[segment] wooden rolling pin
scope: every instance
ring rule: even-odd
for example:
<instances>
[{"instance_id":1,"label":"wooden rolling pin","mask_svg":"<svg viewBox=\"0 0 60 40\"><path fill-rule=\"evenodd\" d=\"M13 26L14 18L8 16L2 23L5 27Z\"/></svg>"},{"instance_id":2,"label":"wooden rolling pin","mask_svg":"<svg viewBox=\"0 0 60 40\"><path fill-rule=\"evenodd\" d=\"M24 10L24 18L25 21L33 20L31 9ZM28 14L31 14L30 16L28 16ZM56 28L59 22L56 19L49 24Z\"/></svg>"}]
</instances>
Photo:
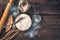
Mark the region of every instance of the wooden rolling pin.
<instances>
[{"instance_id":1,"label":"wooden rolling pin","mask_svg":"<svg viewBox=\"0 0 60 40\"><path fill-rule=\"evenodd\" d=\"M3 28L3 26L5 22L8 15L9 10L13 2L13 0L10 0L7 5L3 13L2 17L0 21L0 34Z\"/></svg>"}]
</instances>

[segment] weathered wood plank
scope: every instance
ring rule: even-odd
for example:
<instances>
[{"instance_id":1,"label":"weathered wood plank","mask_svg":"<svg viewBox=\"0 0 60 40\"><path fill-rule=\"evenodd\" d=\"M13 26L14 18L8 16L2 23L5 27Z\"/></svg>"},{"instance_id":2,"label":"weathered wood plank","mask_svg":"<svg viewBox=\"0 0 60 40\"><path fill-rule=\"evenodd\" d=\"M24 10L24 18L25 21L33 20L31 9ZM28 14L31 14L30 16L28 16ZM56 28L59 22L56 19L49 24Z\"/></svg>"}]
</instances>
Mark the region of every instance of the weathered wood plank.
<instances>
[{"instance_id":1,"label":"weathered wood plank","mask_svg":"<svg viewBox=\"0 0 60 40\"><path fill-rule=\"evenodd\" d=\"M60 16L43 16L42 23L42 27L45 28L60 28Z\"/></svg>"},{"instance_id":2,"label":"weathered wood plank","mask_svg":"<svg viewBox=\"0 0 60 40\"><path fill-rule=\"evenodd\" d=\"M11 40L60 40L60 1L58 0L49 0L51 1L47 0L27 0L29 1L31 5L35 5L35 7L37 10L35 11L39 11L42 17L41 28L39 31L38 36L37 36L33 39L30 38L23 35L24 33L25 32L20 33L16 36L14 36L16 37ZM8 1L4 0L0 0L0 11L1 13L2 9L4 9ZM33 12L34 11L31 11L31 15ZM3 2L3 3L2 4L2 2Z\"/></svg>"},{"instance_id":3,"label":"weathered wood plank","mask_svg":"<svg viewBox=\"0 0 60 40\"><path fill-rule=\"evenodd\" d=\"M52 0L51 1L47 1L48 3L44 3L44 4L37 3L37 1L39 2L41 2L42 0L35 0L36 1L36 3L33 3L34 2L34 0L28 0L31 1L32 3L30 3L31 5L35 5L35 9L36 9L36 11L39 11L40 12L40 14L60 14L60 5L59 4L60 4L59 1L54 1L55 3L51 3L52 2ZM1 10L1 8L5 8L6 7L6 5L8 3L8 1L2 1L2 2L0 2L0 10ZM3 3L2 3L3 2ZM1 7L2 6L2 7Z\"/></svg>"},{"instance_id":4,"label":"weathered wood plank","mask_svg":"<svg viewBox=\"0 0 60 40\"><path fill-rule=\"evenodd\" d=\"M39 32L38 36L36 36L36 37L32 39L28 37L27 37L20 33L13 39L11 40L60 40L60 34L59 36L60 32L59 33L60 29L40 29Z\"/></svg>"}]
</instances>

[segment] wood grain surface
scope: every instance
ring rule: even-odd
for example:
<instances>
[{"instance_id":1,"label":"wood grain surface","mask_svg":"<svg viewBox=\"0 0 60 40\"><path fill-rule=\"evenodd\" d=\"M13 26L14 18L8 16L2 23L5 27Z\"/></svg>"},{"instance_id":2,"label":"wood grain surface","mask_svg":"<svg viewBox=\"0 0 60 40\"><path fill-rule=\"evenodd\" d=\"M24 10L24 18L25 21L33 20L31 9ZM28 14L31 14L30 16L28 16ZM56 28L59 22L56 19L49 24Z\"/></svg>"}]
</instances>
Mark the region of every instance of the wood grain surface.
<instances>
[{"instance_id":1,"label":"wood grain surface","mask_svg":"<svg viewBox=\"0 0 60 40\"><path fill-rule=\"evenodd\" d=\"M22 32L20 33L11 40L60 40L60 4L59 6L60 2L59 4L60 1L58 0L47 0L49 1L45 0L41 1L43 0L27 0L31 3L30 4L34 5L32 4L36 5L37 10L39 11L41 16L42 16L41 27L43 28L40 29L38 35L40 36L37 36L33 39L30 38L23 35L25 32ZM0 12L4 9L7 3L7 0L6 3L0 3ZM33 12L34 11L31 11L31 15Z\"/></svg>"}]
</instances>

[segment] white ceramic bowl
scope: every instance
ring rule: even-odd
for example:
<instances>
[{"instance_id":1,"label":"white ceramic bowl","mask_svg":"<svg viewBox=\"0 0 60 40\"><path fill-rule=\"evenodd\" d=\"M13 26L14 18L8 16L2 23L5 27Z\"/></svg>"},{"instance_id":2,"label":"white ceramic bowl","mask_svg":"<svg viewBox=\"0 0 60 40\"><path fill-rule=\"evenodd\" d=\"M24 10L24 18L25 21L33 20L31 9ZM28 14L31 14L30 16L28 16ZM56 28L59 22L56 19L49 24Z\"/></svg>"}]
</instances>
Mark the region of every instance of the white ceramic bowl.
<instances>
[{"instance_id":1,"label":"white ceramic bowl","mask_svg":"<svg viewBox=\"0 0 60 40\"><path fill-rule=\"evenodd\" d=\"M28 30L31 26L32 25L32 21L29 15L25 14L20 14L16 19L15 21L19 21L18 20L23 17L24 18L17 23L16 24L17 29L21 30L22 31Z\"/></svg>"}]
</instances>

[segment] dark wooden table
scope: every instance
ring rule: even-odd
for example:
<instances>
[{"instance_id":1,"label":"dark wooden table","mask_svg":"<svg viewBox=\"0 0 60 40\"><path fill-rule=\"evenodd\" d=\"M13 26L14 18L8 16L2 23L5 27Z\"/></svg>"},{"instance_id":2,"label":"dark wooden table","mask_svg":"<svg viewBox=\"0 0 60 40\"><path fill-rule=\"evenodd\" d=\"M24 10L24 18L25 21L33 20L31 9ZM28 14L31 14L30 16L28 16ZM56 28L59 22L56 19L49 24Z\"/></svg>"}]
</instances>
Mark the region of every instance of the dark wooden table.
<instances>
[{"instance_id":1,"label":"dark wooden table","mask_svg":"<svg viewBox=\"0 0 60 40\"><path fill-rule=\"evenodd\" d=\"M37 9L38 8L39 13L39 11L41 16L42 16L41 26L42 28L40 29L38 34L40 35L35 37L34 39L31 39L32 38L26 37L26 36L22 35L22 33L19 33L17 36L12 39L12 40L60 40L60 5L59 5L60 3L59 3L60 1L59 0L49 0L47 1L47 0L43 0L43 1L42 0L28 0L31 4L35 4ZM7 3L6 2L2 4L2 3L0 3L0 11L3 9L4 9ZM32 13L32 11L31 12ZM23 33L24 33L24 32Z\"/></svg>"}]
</instances>

